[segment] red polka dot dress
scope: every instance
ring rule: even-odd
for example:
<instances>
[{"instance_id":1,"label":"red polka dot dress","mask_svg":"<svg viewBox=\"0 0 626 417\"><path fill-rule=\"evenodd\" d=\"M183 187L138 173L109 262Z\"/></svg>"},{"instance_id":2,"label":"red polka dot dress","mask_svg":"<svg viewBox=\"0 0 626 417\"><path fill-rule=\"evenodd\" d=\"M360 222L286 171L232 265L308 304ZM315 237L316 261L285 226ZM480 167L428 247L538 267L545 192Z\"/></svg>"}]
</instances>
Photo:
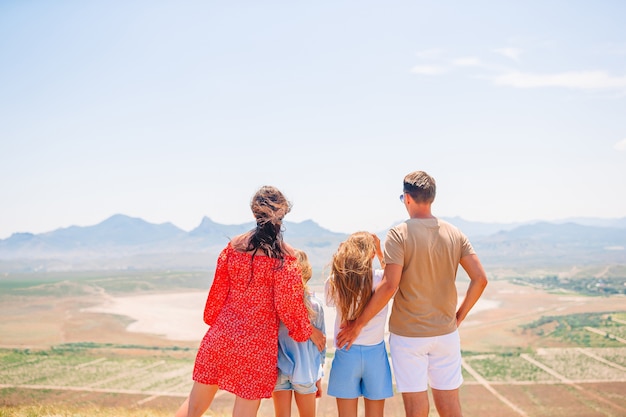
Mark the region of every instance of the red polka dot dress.
<instances>
[{"instance_id":1,"label":"red polka dot dress","mask_svg":"<svg viewBox=\"0 0 626 417\"><path fill-rule=\"evenodd\" d=\"M251 254L236 251L229 243L219 256L214 279L207 300L204 313L204 320L210 327L199 346L193 373L193 380L204 384L213 385L246 399L270 398L277 379L278 322L283 321L289 330L289 334L295 341L306 341L312 332L306 308L303 302L303 288L299 264L294 256L285 256L283 266L279 268L280 260L263 256L255 255L253 262Z\"/></svg>"}]
</instances>

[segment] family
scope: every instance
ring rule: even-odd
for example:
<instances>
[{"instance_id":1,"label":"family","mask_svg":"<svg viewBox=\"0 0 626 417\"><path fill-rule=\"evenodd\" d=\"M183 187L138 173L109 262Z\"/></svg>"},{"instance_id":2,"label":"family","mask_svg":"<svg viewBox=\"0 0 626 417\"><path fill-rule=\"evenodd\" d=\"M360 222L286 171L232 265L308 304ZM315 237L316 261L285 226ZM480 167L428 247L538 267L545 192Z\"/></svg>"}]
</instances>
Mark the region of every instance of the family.
<instances>
[{"instance_id":1,"label":"family","mask_svg":"<svg viewBox=\"0 0 626 417\"><path fill-rule=\"evenodd\" d=\"M338 416L357 417L359 399L363 397L365 417L383 417L385 399L393 396L392 374L384 338L388 307L391 303L389 346L397 392L401 392L407 417L427 417L430 409L428 391L429 386L439 417L462 417L459 389L462 383L460 341L458 328L480 297L487 284L486 274L469 240L454 226L433 216L431 208L436 192L436 181L422 170L405 175L400 198L410 218L389 230L382 248L378 236L367 232L352 233L337 249L333 256L325 289L325 304L336 309L334 331L336 347L329 376L327 394L336 398ZM251 208L256 221L256 229L233 238L219 255L214 278L205 306L204 321L210 326L199 347L194 365L192 390L175 417L199 417L208 409L219 389L235 394L233 417L256 416L262 398L272 398L276 417L290 417L292 394L300 417L315 417L316 397L320 397L326 346L322 302L308 290L307 283L312 274L306 253L291 247L282 239L282 220L291 208L290 201L275 187L263 186L252 197ZM456 275L459 264L471 279L464 298L457 308ZM375 269L372 262L377 256L382 269Z\"/></svg>"}]
</instances>

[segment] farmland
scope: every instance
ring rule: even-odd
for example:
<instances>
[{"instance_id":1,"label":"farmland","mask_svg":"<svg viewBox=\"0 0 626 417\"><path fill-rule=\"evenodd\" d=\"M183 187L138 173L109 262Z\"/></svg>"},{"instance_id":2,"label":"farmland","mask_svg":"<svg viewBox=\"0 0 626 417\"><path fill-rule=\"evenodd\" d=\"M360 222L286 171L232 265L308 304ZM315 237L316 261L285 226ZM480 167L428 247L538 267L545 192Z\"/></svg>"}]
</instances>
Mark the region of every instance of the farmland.
<instances>
[{"instance_id":1,"label":"farmland","mask_svg":"<svg viewBox=\"0 0 626 417\"><path fill-rule=\"evenodd\" d=\"M6 409L26 403L43 405L58 404L69 400L76 406L122 407L134 410L142 409L151 412L173 412L189 392L194 351L173 349L160 349L132 346L88 346L65 345L43 350L0 349L0 374L2 378L0 404ZM498 409L498 415L555 416L588 416L591 410L597 410L597 415L620 416L626 409L626 346L613 348L548 348L529 353L509 354L467 354L463 363L465 383L462 389L466 416L480 415L482 405L471 397L478 395L491 401L490 409ZM232 404L232 395L222 392L215 401L213 412L227 414ZM333 415L334 407L332 400L323 397L319 405L326 415ZM272 415L271 401L262 401L262 415ZM387 407L401 408L400 394L396 394ZM550 409L547 415L542 409Z\"/></svg>"},{"instance_id":2,"label":"farmland","mask_svg":"<svg viewBox=\"0 0 626 417\"><path fill-rule=\"evenodd\" d=\"M172 414L190 390L190 376L198 340L173 340L162 335L128 330L133 321L129 316L98 313L90 309L116 297L153 295L162 302L182 292L196 291L201 298L206 294L206 277L199 273L133 273L121 277L114 274L31 276L22 281L1 280L0 308L3 316L0 334L0 416L86 416L105 417L117 415L156 417ZM622 295L590 296L560 291L556 293L534 285L518 285L506 280L493 280L484 295L489 308L477 309L461 326L464 383L461 392L464 414L468 416L626 416L626 306ZM233 397L221 391L208 415L230 415ZM324 396L318 401L320 416L336 415L335 398ZM386 415L403 415L401 395L397 393L386 405ZM273 416L272 402L264 400L259 415ZM174 312L174 306L164 303L157 308ZM459 282L459 293L464 293L464 282Z\"/></svg>"}]
</instances>

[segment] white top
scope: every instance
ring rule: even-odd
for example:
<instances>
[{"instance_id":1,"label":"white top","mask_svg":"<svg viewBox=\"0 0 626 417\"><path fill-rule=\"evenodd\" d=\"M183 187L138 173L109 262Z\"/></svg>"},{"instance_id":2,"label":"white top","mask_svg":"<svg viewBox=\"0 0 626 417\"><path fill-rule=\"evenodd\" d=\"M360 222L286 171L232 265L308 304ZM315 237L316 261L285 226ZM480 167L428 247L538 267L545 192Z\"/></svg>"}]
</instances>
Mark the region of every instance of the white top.
<instances>
[{"instance_id":1,"label":"white top","mask_svg":"<svg viewBox=\"0 0 626 417\"><path fill-rule=\"evenodd\" d=\"M368 346L380 344L384 339L385 327L387 319L388 305L387 305L382 309L366 324L353 344ZM325 282L325 293L326 305L330 307L336 307L334 301L329 294L329 282L332 276ZM334 328L334 338L337 339L337 335L340 329L340 326L343 320L340 311L336 308L336 316ZM375 289L382 279L384 270L380 269L375 269L373 272L373 289Z\"/></svg>"}]
</instances>

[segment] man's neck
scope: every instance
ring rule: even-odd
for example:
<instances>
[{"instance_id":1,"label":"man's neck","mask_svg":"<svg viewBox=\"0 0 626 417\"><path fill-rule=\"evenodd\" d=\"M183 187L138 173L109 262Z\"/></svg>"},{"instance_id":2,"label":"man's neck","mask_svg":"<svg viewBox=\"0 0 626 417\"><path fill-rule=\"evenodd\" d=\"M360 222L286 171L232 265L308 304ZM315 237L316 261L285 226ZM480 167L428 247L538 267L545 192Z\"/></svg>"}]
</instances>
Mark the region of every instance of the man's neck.
<instances>
[{"instance_id":1,"label":"man's neck","mask_svg":"<svg viewBox=\"0 0 626 417\"><path fill-rule=\"evenodd\" d=\"M431 208L431 203L413 203L408 208L408 212L411 219L431 219L436 217L432 215Z\"/></svg>"}]
</instances>

